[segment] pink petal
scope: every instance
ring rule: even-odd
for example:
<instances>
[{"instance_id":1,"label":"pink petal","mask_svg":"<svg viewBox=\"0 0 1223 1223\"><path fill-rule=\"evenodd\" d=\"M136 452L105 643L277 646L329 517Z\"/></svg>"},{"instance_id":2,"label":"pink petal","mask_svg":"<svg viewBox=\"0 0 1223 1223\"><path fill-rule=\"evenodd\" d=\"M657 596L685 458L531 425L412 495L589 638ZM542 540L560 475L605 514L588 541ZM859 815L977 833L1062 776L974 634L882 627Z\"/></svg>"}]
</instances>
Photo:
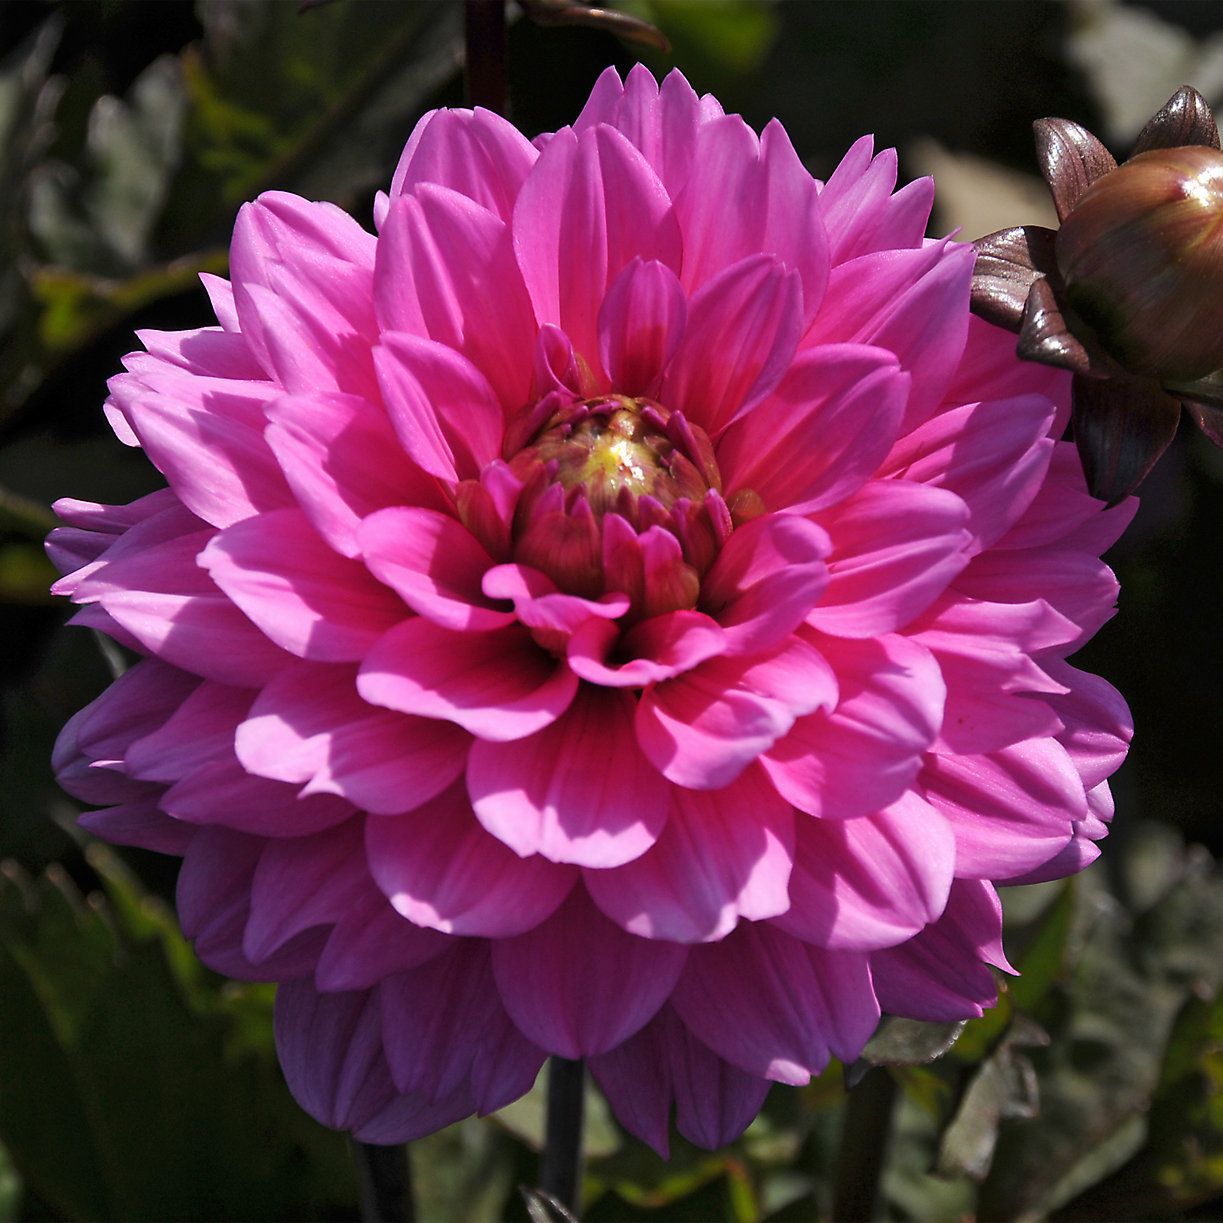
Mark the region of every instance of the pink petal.
<instances>
[{"instance_id":1,"label":"pink petal","mask_svg":"<svg viewBox=\"0 0 1223 1223\"><path fill-rule=\"evenodd\" d=\"M1001 907L994 889L985 881L957 880L953 885L946 911L940 920L903 945L871 955L871 969L881 1007L889 1013L935 1022L948 1022L976 1017L996 1002L997 987L988 962L1010 971L1001 947Z\"/></svg>"},{"instance_id":2,"label":"pink petal","mask_svg":"<svg viewBox=\"0 0 1223 1223\"><path fill-rule=\"evenodd\" d=\"M904 481L894 480L868 482L854 496L819 518L832 540L828 585L821 601L807 621L821 631L844 637L869 637L897 630L918 616L966 565L973 538L967 529L968 507L953 493Z\"/></svg>"},{"instance_id":3,"label":"pink petal","mask_svg":"<svg viewBox=\"0 0 1223 1223\"><path fill-rule=\"evenodd\" d=\"M135 847L180 857L185 854L195 832L194 827L174 820L159 810L155 797L101 810L82 813L77 820L78 825L87 831L113 844Z\"/></svg>"},{"instance_id":4,"label":"pink petal","mask_svg":"<svg viewBox=\"0 0 1223 1223\"><path fill-rule=\"evenodd\" d=\"M493 112L478 108L473 110L443 109L427 114L409 142L395 170L390 193L392 198L413 193L418 186L433 183L460 193L508 222L520 188L539 154L514 126Z\"/></svg>"},{"instance_id":5,"label":"pink petal","mask_svg":"<svg viewBox=\"0 0 1223 1223\"><path fill-rule=\"evenodd\" d=\"M587 599L560 591L547 575L526 565L507 564L490 568L483 577L482 587L485 594L499 600L510 600L514 606L514 613L520 622L532 629L569 635L591 620L612 620L624 615L630 606L627 596L613 593L604 595L597 599Z\"/></svg>"},{"instance_id":6,"label":"pink petal","mask_svg":"<svg viewBox=\"0 0 1223 1223\"><path fill-rule=\"evenodd\" d=\"M435 480L424 473L406 456L383 410L357 396L286 396L272 402L266 412L271 422L264 435L293 493L310 522L333 549L350 558L360 555L356 532L362 519L376 510L392 505L406 504L439 506L443 503Z\"/></svg>"},{"instance_id":7,"label":"pink petal","mask_svg":"<svg viewBox=\"0 0 1223 1223\"><path fill-rule=\"evenodd\" d=\"M412 810L436 796L461 774L467 760L468 735L450 722L410 717L366 704L356 692L357 668L306 663L288 669L261 690L246 720L236 730L236 752L247 771L269 778L306 785L305 794L336 794L363 810L388 815Z\"/></svg>"},{"instance_id":8,"label":"pink petal","mask_svg":"<svg viewBox=\"0 0 1223 1223\"><path fill-rule=\"evenodd\" d=\"M788 886L794 846L794 813L757 770L751 770L720 792L675 790L675 806L657 843L642 856L614 870L588 870L585 875L586 888L599 908L631 934L683 943L724 938L741 919L758 920L779 915L789 906Z\"/></svg>"},{"instance_id":9,"label":"pink petal","mask_svg":"<svg viewBox=\"0 0 1223 1223\"><path fill-rule=\"evenodd\" d=\"M577 873L537 857L519 858L476 821L464 787L460 783L408 815L380 817L366 822L366 849L371 875L399 913L413 922L449 934L502 938L525 932L546 919L565 898Z\"/></svg>"},{"instance_id":10,"label":"pink petal","mask_svg":"<svg viewBox=\"0 0 1223 1223\"><path fill-rule=\"evenodd\" d=\"M640 153L616 130L599 125L578 135L569 130L559 131L544 150L519 194L513 217L514 248L539 322L558 324L571 339L576 350L592 365L598 358L597 318L599 309L611 284L633 257L657 261L676 271L681 263L681 237L666 191Z\"/></svg>"},{"instance_id":11,"label":"pink petal","mask_svg":"<svg viewBox=\"0 0 1223 1223\"><path fill-rule=\"evenodd\" d=\"M978 551L994 544L1025 511L1044 480L1054 444L1046 435L1053 419L1053 404L1035 395L1020 398L972 404L940 413L903 438L884 461L880 474L948 489L962 498L970 513L968 526L976 538Z\"/></svg>"},{"instance_id":12,"label":"pink petal","mask_svg":"<svg viewBox=\"0 0 1223 1223\"><path fill-rule=\"evenodd\" d=\"M1041 660L1050 677L1069 691L1045 698L1064 724L1064 730L1057 739L1066 750L1088 791L1100 785L1118 769L1126 756L1133 731L1132 717L1124 698L1104 679L1078 670L1064 662Z\"/></svg>"},{"instance_id":13,"label":"pink petal","mask_svg":"<svg viewBox=\"0 0 1223 1223\"><path fill-rule=\"evenodd\" d=\"M694 947L671 1000L675 1011L694 1036L718 1055L750 1074L800 1086L824 1069L832 1055L846 1062L856 1059L880 1018L866 956L851 952L827 951L796 940L767 924L744 924L722 941Z\"/></svg>"},{"instance_id":14,"label":"pink petal","mask_svg":"<svg viewBox=\"0 0 1223 1223\"><path fill-rule=\"evenodd\" d=\"M827 581L826 559L830 541L820 527L800 517L771 515L753 520L733 532L702 584L701 607L713 614L723 629L727 654L755 654L778 646L797 628L819 600Z\"/></svg>"},{"instance_id":15,"label":"pink petal","mask_svg":"<svg viewBox=\"0 0 1223 1223\"><path fill-rule=\"evenodd\" d=\"M833 950L868 951L901 943L938 918L946 904L955 864L955 837L949 824L916 795L908 792L883 812L846 821L797 818L794 865L789 887L791 908L774 919L773 925L798 938Z\"/></svg>"},{"instance_id":16,"label":"pink petal","mask_svg":"<svg viewBox=\"0 0 1223 1223\"><path fill-rule=\"evenodd\" d=\"M399 624L380 640L364 661L357 683L358 693L369 702L407 713L453 721L480 738L498 742L525 738L555 721L569 706L577 689L577 679L563 664L557 665L516 626L484 633L456 633L420 618Z\"/></svg>"},{"instance_id":17,"label":"pink petal","mask_svg":"<svg viewBox=\"0 0 1223 1223\"><path fill-rule=\"evenodd\" d=\"M259 512L291 504L291 494L262 435L266 405L276 390L263 383L231 382L169 370L154 376L120 375L111 380L112 395L151 461L163 473L185 505L205 520L222 528Z\"/></svg>"},{"instance_id":18,"label":"pink petal","mask_svg":"<svg viewBox=\"0 0 1223 1223\"><path fill-rule=\"evenodd\" d=\"M612 386L619 393L633 396L656 394L662 374L678 346L685 326L686 306L683 291L673 271L662 263L634 258L611 284L598 315L599 354Z\"/></svg>"},{"instance_id":19,"label":"pink petal","mask_svg":"<svg viewBox=\"0 0 1223 1223\"><path fill-rule=\"evenodd\" d=\"M632 937L601 914L578 887L548 921L525 934L491 943L493 971L501 998L514 1023L527 1038L550 1053L570 1058L595 1056L616 1047L647 1023L671 994L688 955L686 946Z\"/></svg>"},{"instance_id":20,"label":"pink petal","mask_svg":"<svg viewBox=\"0 0 1223 1223\"><path fill-rule=\"evenodd\" d=\"M894 440L908 393L909 377L901 372L894 355L882 349L856 344L829 344L799 354L773 393L751 412L726 430L718 444L718 461L726 490L750 488L763 497L768 508L808 513L837 503L861 486L877 468Z\"/></svg>"},{"instance_id":21,"label":"pink petal","mask_svg":"<svg viewBox=\"0 0 1223 1223\"><path fill-rule=\"evenodd\" d=\"M591 618L568 641L567 660L575 674L589 682L609 687L640 687L679 675L725 651L725 633L713 619L699 612L677 611L640 621L624 634L610 621Z\"/></svg>"},{"instance_id":22,"label":"pink petal","mask_svg":"<svg viewBox=\"0 0 1223 1223\"><path fill-rule=\"evenodd\" d=\"M480 582L494 561L470 533L453 518L436 511L412 507L394 507L376 513L364 521L359 532L359 542L370 572L397 592L412 609L443 627L466 631L481 631L505 626L514 620L513 613L497 606L484 595Z\"/></svg>"},{"instance_id":23,"label":"pink petal","mask_svg":"<svg viewBox=\"0 0 1223 1223\"><path fill-rule=\"evenodd\" d=\"M760 142L738 115L714 119L698 128L693 156L696 168L675 203L684 237L683 285L692 294L734 264L762 250L771 253L786 267L798 272L801 284L803 327L818 311L829 278L829 252L814 181L800 162L781 125L774 120L766 127Z\"/></svg>"},{"instance_id":24,"label":"pink petal","mask_svg":"<svg viewBox=\"0 0 1223 1223\"><path fill-rule=\"evenodd\" d=\"M756 659L713 658L688 673L654 686L642 695L636 710L636 733L641 749L659 771L671 781L691 789L719 789L731 782L755 759L789 731L796 719L821 707L831 706L836 698L836 680L826 661L813 647L794 637L781 647Z\"/></svg>"},{"instance_id":25,"label":"pink petal","mask_svg":"<svg viewBox=\"0 0 1223 1223\"><path fill-rule=\"evenodd\" d=\"M379 380L392 423L410 457L425 471L447 481L475 478L489 461L499 457L503 430L502 409L488 380L467 358L443 344L404 333L385 333L375 355Z\"/></svg>"},{"instance_id":26,"label":"pink petal","mask_svg":"<svg viewBox=\"0 0 1223 1223\"><path fill-rule=\"evenodd\" d=\"M1053 857L1072 837L1071 821L1085 818L1087 811L1084 788L1064 749L1050 739L1031 740L983 756L929 756L918 783L922 795L952 824L957 840L957 876L1004 879L1030 871Z\"/></svg>"},{"instance_id":27,"label":"pink petal","mask_svg":"<svg viewBox=\"0 0 1223 1223\"><path fill-rule=\"evenodd\" d=\"M504 409L517 411L528 398L536 326L528 295L515 259L506 222L464 196L440 186L423 184L410 196L393 200L379 238L374 290L378 318L383 331L408 332L437 342L462 354L484 375Z\"/></svg>"},{"instance_id":28,"label":"pink petal","mask_svg":"<svg viewBox=\"0 0 1223 1223\"><path fill-rule=\"evenodd\" d=\"M508 743L478 741L472 748L466 777L476 815L487 831L523 857L538 853L551 860L601 868L617 866L641 855L654 843L666 821L671 788L643 757L634 740L632 721L634 704L631 694L582 686L566 712L552 724L531 737Z\"/></svg>"},{"instance_id":29,"label":"pink petal","mask_svg":"<svg viewBox=\"0 0 1223 1223\"><path fill-rule=\"evenodd\" d=\"M839 699L833 709L800 719L787 736L769 750L762 762L778 792L803 810L821 818L844 819L877 813L900 797L916 777L923 754L939 731L945 690L937 665L927 650L901 637L891 635L872 640L817 638L816 643L831 666L839 688Z\"/></svg>"},{"instance_id":30,"label":"pink petal","mask_svg":"<svg viewBox=\"0 0 1223 1223\"><path fill-rule=\"evenodd\" d=\"M692 298L684 335L666 374L660 396L670 408L680 410L712 435L751 409L775 387L791 362L801 330L801 289L798 276L771 255L760 254L741 259L707 282Z\"/></svg>"},{"instance_id":31,"label":"pink petal","mask_svg":"<svg viewBox=\"0 0 1223 1223\"><path fill-rule=\"evenodd\" d=\"M235 525L216 536L200 556L200 563L231 600L272 640L292 653L319 661L347 661L361 658L387 629L403 620L406 612L399 598L373 578L362 564L338 554L322 541L301 510L280 510Z\"/></svg>"}]
</instances>

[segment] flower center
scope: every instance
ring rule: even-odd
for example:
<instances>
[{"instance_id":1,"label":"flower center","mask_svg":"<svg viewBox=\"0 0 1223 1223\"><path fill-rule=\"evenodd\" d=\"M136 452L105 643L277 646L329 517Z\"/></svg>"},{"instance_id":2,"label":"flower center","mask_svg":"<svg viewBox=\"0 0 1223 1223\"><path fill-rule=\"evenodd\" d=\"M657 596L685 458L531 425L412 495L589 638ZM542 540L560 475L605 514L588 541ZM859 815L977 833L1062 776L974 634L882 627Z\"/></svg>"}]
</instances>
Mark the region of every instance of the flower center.
<instances>
[{"instance_id":1,"label":"flower center","mask_svg":"<svg viewBox=\"0 0 1223 1223\"><path fill-rule=\"evenodd\" d=\"M609 395L561 407L544 422L532 444L522 450L511 465L543 463L551 481L568 491L578 490L598 517L617 511L634 520L637 500L646 496L666 510L682 499L699 504L710 488L718 489L721 483L711 445L705 433L651 400Z\"/></svg>"}]
</instances>

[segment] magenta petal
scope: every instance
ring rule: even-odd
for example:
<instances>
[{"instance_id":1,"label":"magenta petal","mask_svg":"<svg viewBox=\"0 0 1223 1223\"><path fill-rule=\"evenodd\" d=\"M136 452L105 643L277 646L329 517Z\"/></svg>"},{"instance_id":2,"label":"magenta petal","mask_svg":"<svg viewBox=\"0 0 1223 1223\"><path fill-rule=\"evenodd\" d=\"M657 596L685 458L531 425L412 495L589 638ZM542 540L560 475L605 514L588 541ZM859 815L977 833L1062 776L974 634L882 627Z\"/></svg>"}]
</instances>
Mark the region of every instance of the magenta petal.
<instances>
[{"instance_id":1,"label":"magenta petal","mask_svg":"<svg viewBox=\"0 0 1223 1223\"><path fill-rule=\"evenodd\" d=\"M297 501L317 531L335 550L348 557L358 557L357 531L361 520L378 509L397 504L442 504L435 481L420 470L404 453L383 409L358 396L286 396L273 401L266 410L270 425L264 434Z\"/></svg>"},{"instance_id":2,"label":"magenta petal","mask_svg":"<svg viewBox=\"0 0 1223 1223\"><path fill-rule=\"evenodd\" d=\"M383 978L416 966L453 946L453 940L439 932L418 926L397 914L384 896L371 885L367 892L353 902L335 924L318 959L315 975L316 988L327 992L366 989L379 983Z\"/></svg>"},{"instance_id":3,"label":"magenta petal","mask_svg":"<svg viewBox=\"0 0 1223 1223\"><path fill-rule=\"evenodd\" d=\"M537 856L520 858L487 831L475 819L464 787L460 784L408 815L375 818L366 822L366 847L371 875L399 913L413 922L451 934L501 938L525 932L541 922L563 901L577 874Z\"/></svg>"},{"instance_id":4,"label":"magenta petal","mask_svg":"<svg viewBox=\"0 0 1223 1223\"><path fill-rule=\"evenodd\" d=\"M233 748L236 727L244 720L251 706L252 692L205 681L181 703L157 729L132 741L124 754L130 776L146 780L172 782L218 757L228 757Z\"/></svg>"},{"instance_id":5,"label":"magenta petal","mask_svg":"<svg viewBox=\"0 0 1223 1223\"><path fill-rule=\"evenodd\" d=\"M422 469L442 479L452 481L477 477L485 465L500 454L503 425L501 407L487 379L468 359L443 344L401 332L387 332L374 354L379 381L391 420L407 452Z\"/></svg>"},{"instance_id":6,"label":"magenta petal","mask_svg":"<svg viewBox=\"0 0 1223 1223\"><path fill-rule=\"evenodd\" d=\"M617 130L599 125L578 135L569 129L558 132L541 155L519 195L513 218L514 247L539 323L557 323L571 339L576 350L592 365L598 358L597 317L610 284L636 256L678 270L681 260L680 234L667 193L641 154Z\"/></svg>"},{"instance_id":7,"label":"magenta petal","mask_svg":"<svg viewBox=\"0 0 1223 1223\"><path fill-rule=\"evenodd\" d=\"M526 934L492 943L493 970L502 1000L514 1023L527 1038L550 1053L569 1058L591 1057L614 1048L647 1023L671 994L689 953L685 946L630 936L599 912L578 888L550 919Z\"/></svg>"},{"instance_id":8,"label":"magenta petal","mask_svg":"<svg viewBox=\"0 0 1223 1223\"><path fill-rule=\"evenodd\" d=\"M306 785L305 794L337 794L365 811L390 815L412 810L437 795L463 772L470 740L465 731L447 721L412 717L367 704L356 692L356 667L300 664L283 672L262 690L236 734L236 752L245 769L264 777Z\"/></svg>"},{"instance_id":9,"label":"magenta petal","mask_svg":"<svg viewBox=\"0 0 1223 1223\"><path fill-rule=\"evenodd\" d=\"M925 798L953 825L957 842L957 876L1004 879L1032 870L1057 854L1071 839L1073 822L1087 815L1084 787L1065 750L1051 739L1030 740L983 756L929 756L918 785Z\"/></svg>"},{"instance_id":10,"label":"magenta petal","mask_svg":"<svg viewBox=\"0 0 1223 1223\"><path fill-rule=\"evenodd\" d=\"M900 371L895 355L885 350L857 344L828 344L800 353L772 394L724 433L718 445L718 460L727 494L747 487L760 494L769 508L808 513L837 503L860 487L878 467L893 442L908 394L909 378Z\"/></svg>"},{"instance_id":11,"label":"magenta petal","mask_svg":"<svg viewBox=\"0 0 1223 1223\"><path fill-rule=\"evenodd\" d=\"M1001 909L996 892L988 882L960 879L953 884L945 913L939 920L906 943L871 955L871 970L880 1004L886 1012L927 1021L948 1022L976 1017L996 1002L997 988L989 963L1010 971L1001 946Z\"/></svg>"},{"instance_id":12,"label":"magenta petal","mask_svg":"<svg viewBox=\"0 0 1223 1223\"><path fill-rule=\"evenodd\" d=\"M184 856L196 831L192 825L182 823L165 815L159 808L155 796L150 798L100 810L85 812L78 817L77 822L79 826L113 844L136 847L159 853Z\"/></svg>"},{"instance_id":13,"label":"magenta petal","mask_svg":"<svg viewBox=\"0 0 1223 1223\"><path fill-rule=\"evenodd\" d=\"M666 1006L652 1022L618 1048L591 1060L590 1069L622 1124L666 1159L668 1152L668 1116L674 1100L677 1128L689 1141L711 1150L725 1147L739 1137L758 1112L770 1086L769 1080L749 1075L723 1060L695 1039L670 1008Z\"/></svg>"},{"instance_id":14,"label":"magenta petal","mask_svg":"<svg viewBox=\"0 0 1223 1223\"><path fill-rule=\"evenodd\" d=\"M686 306L683 291L673 271L663 263L634 258L611 284L598 314L599 352L604 367L616 392L632 396L656 394L663 372L678 346L685 326Z\"/></svg>"},{"instance_id":15,"label":"magenta petal","mask_svg":"<svg viewBox=\"0 0 1223 1223\"><path fill-rule=\"evenodd\" d=\"M243 940L243 950L247 957L258 964L302 931L320 925L333 925L369 886L361 838L360 821L352 820L338 827L309 836L270 841L262 852L251 883L249 916Z\"/></svg>"},{"instance_id":16,"label":"magenta petal","mask_svg":"<svg viewBox=\"0 0 1223 1223\"><path fill-rule=\"evenodd\" d=\"M721 941L692 948L684 972L672 996L673 1007L685 1024L702 1043L747 1073L800 1086L825 1067L832 1055L846 1062L855 1060L880 1019L866 956L851 952L826 951L799 941L766 924L746 924Z\"/></svg>"},{"instance_id":17,"label":"magenta petal","mask_svg":"<svg viewBox=\"0 0 1223 1223\"><path fill-rule=\"evenodd\" d=\"M460 633L439 627L424 618L402 622L381 639L366 658L357 681L358 692L366 701L410 714L453 721L480 738L498 742L525 738L555 721L571 704L579 682L566 666L554 662L517 626L485 633Z\"/></svg>"},{"instance_id":18,"label":"magenta petal","mask_svg":"<svg viewBox=\"0 0 1223 1223\"><path fill-rule=\"evenodd\" d=\"M509 743L477 742L472 748L467 773L468 787L477 817L490 833L523 857L539 853L550 860L600 868L617 866L643 854L656 840L666 820L670 802L669 786L638 750L633 733L633 697L620 691L582 687L563 716L535 735Z\"/></svg>"},{"instance_id":19,"label":"magenta petal","mask_svg":"<svg viewBox=\"0 0 1223 1223\"><path fill-rule=\"evenodd\" d=\"M871 637L899 629L919 615L966 566L973 538L967 529L969 513L962 500L951 492L901 480L873 481L864 485L855 496L819 518L832 540L828 586L818 606L811 613L807 621L823 632L846 637Z\"/></svg>"},{"instance_id":20,"label":"magenta petal","mask_svg":"<svg viewBox=\"0 0 1223 1223\"><path fill-rule=\"evenodd\" d=\"M493 598L512 601L518 621L532 629L570 634L591 620L614 620L628 612L630 600L625 596L617 593L604 594L598 600L563 593L547 575L526 565L506 564L491 568L483 575L482 592Z\"/></svg>"},{"instance_id":21,"label":"magenta petal","mask_svg":"<svg viewBox=\"0 0 1223 1223\"><path fill-rule=\"evenodd\" d=\"M657 843L643 855L614 870L589 870L584 874L588 892L601 910L631 934L683 943L714 940L726 936L742 918L756 921L783 913L789 904L788 887L794 844L794 813L757 770L750 770L726 788L715 792L675 790L675 806Z\"/></svg>"},{"instance_id":22,"label":"magenta petal","mask_svg":"<svg viewBox=\"0 0 1223 1223\"><path fill-rule=\"evenodd\" d=\"M1085 787L1090 791L1111 776L1124 760L1133 732L1132 718L1124 698L1104 679L1078 670L1067 663L1050 660L1042 663L1051 678L1065 687L1068 691L1045 698L1065 725L1057 739L1068 753Z\"/></svg>"},{"instance_id":23,"label":"magenta petal","mask_svg":"<svg viewBox=\"0 0 1223 1223\"><path fill-rule=\"evenodd\" d=\"M419 185L436 184L462 194L508 222L515 199L538 154L528 140L503 117L479 107L473 111L444 109L430 112L414 132L395 170L390 191L391 198L412 193Z\"/></svg>"},{"instance_id":24,"label":"magenta petal","mask_svg":"<svg viewBox=\"0 0 1223 1223\"><path fill-rule=\"evenodd\" d=\"M839 697L834 709L799 719L787 736L769 750L761 762L780 793L801 809L822 818L843 819L875 813L899 798L917 775L923 754L935 738L941 722L945 689L936 663L926 649L902 637L889 635L876 640L818 639L818 648L825 654L839 684Z\"/></svg>"},{"instance_id":25,"label":"magenta petal","mask_svg":"<svg viewBox=\"0 0 1223 1223\"><path fill-rule=\"evenodd\" d=\"M729 655L756 654L779 645L797 628L819 600L827 581L828 538L820 527L800 517L773 515L756 519L734 531L704 580L701 597L703 609L713 612L724 633L726 650Z\"/></svg>"},{"instance_id":26,"label":"magenta petal","mask_svg":"<svg viewBox=\"0 0 1223 1223\"><path fill-rule=\"evenodd\" d=\"M166 791L161 804L167 813L185 821L202 825L219 825L267 837L300 837L343 823L356 813L353 805L340 797L328 794L299 796L295 787L248 774L231 758L206 765L181 779Z\"/></svg>"},{"instance_id":27,"label":"magenta petal","mask_svg":"<svg viewBox=\"0 0 1223 1223\"><path fill-rule=\"evenodd\" d=\"M694 789L719 789L733 781L749 764L788 732L797 718L835 703L837 687L834 673L817 650L796 637L763 657L747 659L714 658L677 678L660 683L643 694L637 706L636 730L641 749L663 775L676 784Z\"/></svg>"},{"instance_id":28,"label":"magenta petal","mask_svg":"<svg viewBox=\"0 0 1223 1223\"><path fill-rule=\"evenodd\" d=\"M670 408L681 411L712 435L748 411L776 386L790 364L802 328L800 278L771 255L761 254L742 259L705 284L692 298L683 338L666 374L660 396Z\"/></svg>"},{"instance_id":29,"label":"magenta petal","mask_svg":"<svg viewBox=\"0 0 1223 1223\"><path fill-rule=\"evenodd\" d=\"M323 541L300 510L281 510L247 520L218 534L201 555L200 563L226 594L272 641L298 656L323 661L358 660L388 628L401 621L406 613L401 601L358 562L336 553Z\"/></svg>"},{"instance_id":30,"label":"magenta petal","mask_svg":"<svg viewBox=\"0 0 1223 1223\"><path fill-rule=\"evenodd\" d=\"M908 792L883 812L854 819L838 821L799 817L796 824L796 847L789 889L791 902L789 909L772 923L793 936L832 950L866 951L901 943L938 918L945 907L955 865L955 837L950 825L917 795Z\"/></svg>"},{"instance_id":31,"label":"magenta petal","mask_svg":"<svg viewBox=\"0 0 1223 1223\"><path fill-rule=\"evenodd\" d=\"M439 343L466 357L486 378L502 407L516 411L528 398L531 365L527 355L533 350L536 328L531 305L512 251L509 227L499 217L459 193L434 184L423 184L410 196L392 200L379 240L374 282L374 300L382 332L407 332Z\"/></svg>"},{"instance_id":32,"label":"magenta petal","mask_svg":"<svg viewBox=\"0 0 1223 1223\"><path fill-rule=\"evenodd\" d=\"M481 588L481 580L494 561L464 526L453 518L432 510L403 506L379 511L362 523L358 538L368 567L374 575L397 592L412 609L445 628L479 631L501 627L513 622L513 613L490 604Z\"/></svg>"}]
</instances>

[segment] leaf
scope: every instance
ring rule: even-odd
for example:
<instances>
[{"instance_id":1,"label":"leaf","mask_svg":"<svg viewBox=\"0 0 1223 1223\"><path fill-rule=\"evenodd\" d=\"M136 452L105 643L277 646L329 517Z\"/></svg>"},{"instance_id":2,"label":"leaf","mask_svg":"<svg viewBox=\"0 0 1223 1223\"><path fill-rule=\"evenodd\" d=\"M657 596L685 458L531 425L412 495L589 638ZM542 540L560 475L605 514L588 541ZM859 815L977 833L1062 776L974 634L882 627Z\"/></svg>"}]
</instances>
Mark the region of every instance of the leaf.
<instances>
[{"instance_id":1,"label":"leaf","mask_svg":"<svg viewBox=\"0 0 1223 1223\"><path fill-rule=\"evenodd\" d=\"M576 1216L554 1197L541 1189L533 1189L520 1185L520 1192L524 1200L531 1223L578 1223Z\"/></svg>"},{"instance_id":2,"label":"leaf","mask_svg":"<svg viewBox=\"0 0 1223 1223\"><path fill-rule=\"evenodd\" d=\"M951 1023L932 1023L886 1015L864 1050L855 1068L892 1065L915 1066L933 1062L947 1053L960 1037L966 1025L963 1021Z\"/></svg>"}]
</instances>

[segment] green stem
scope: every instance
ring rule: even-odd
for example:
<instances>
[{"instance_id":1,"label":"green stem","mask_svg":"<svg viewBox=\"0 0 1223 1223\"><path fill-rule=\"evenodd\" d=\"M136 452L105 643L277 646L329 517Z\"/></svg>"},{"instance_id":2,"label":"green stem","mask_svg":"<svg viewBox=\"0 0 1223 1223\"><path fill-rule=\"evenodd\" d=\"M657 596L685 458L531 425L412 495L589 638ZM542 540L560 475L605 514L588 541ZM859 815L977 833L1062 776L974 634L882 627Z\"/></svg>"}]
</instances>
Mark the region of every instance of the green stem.
<instances>
[{"instance_id":1,"label":"green stem","mask_svg":"<svg viewBox=\"0 0 1223 1223\"><path fill-rule=\"evenodd\" d=\"M889 1143L896 1092L895 1081L886 1069L876 1068L869 1071L848 1093L836 1173L832 1218L840 1223L862 1223L877 1217L880 1181Z\"/></svg>"},{"instance_id":2,"label":"green stem","mask_svg":"<svg viewBox=\"0 0 1223 1223\"><path fill-rule=\"evenodd\" d=\"M361 1223L414 1223L415 1216L407 1145L383 1146L353 1141L352 1150L357 1176Z\"/></svg>"}]
</instances>

